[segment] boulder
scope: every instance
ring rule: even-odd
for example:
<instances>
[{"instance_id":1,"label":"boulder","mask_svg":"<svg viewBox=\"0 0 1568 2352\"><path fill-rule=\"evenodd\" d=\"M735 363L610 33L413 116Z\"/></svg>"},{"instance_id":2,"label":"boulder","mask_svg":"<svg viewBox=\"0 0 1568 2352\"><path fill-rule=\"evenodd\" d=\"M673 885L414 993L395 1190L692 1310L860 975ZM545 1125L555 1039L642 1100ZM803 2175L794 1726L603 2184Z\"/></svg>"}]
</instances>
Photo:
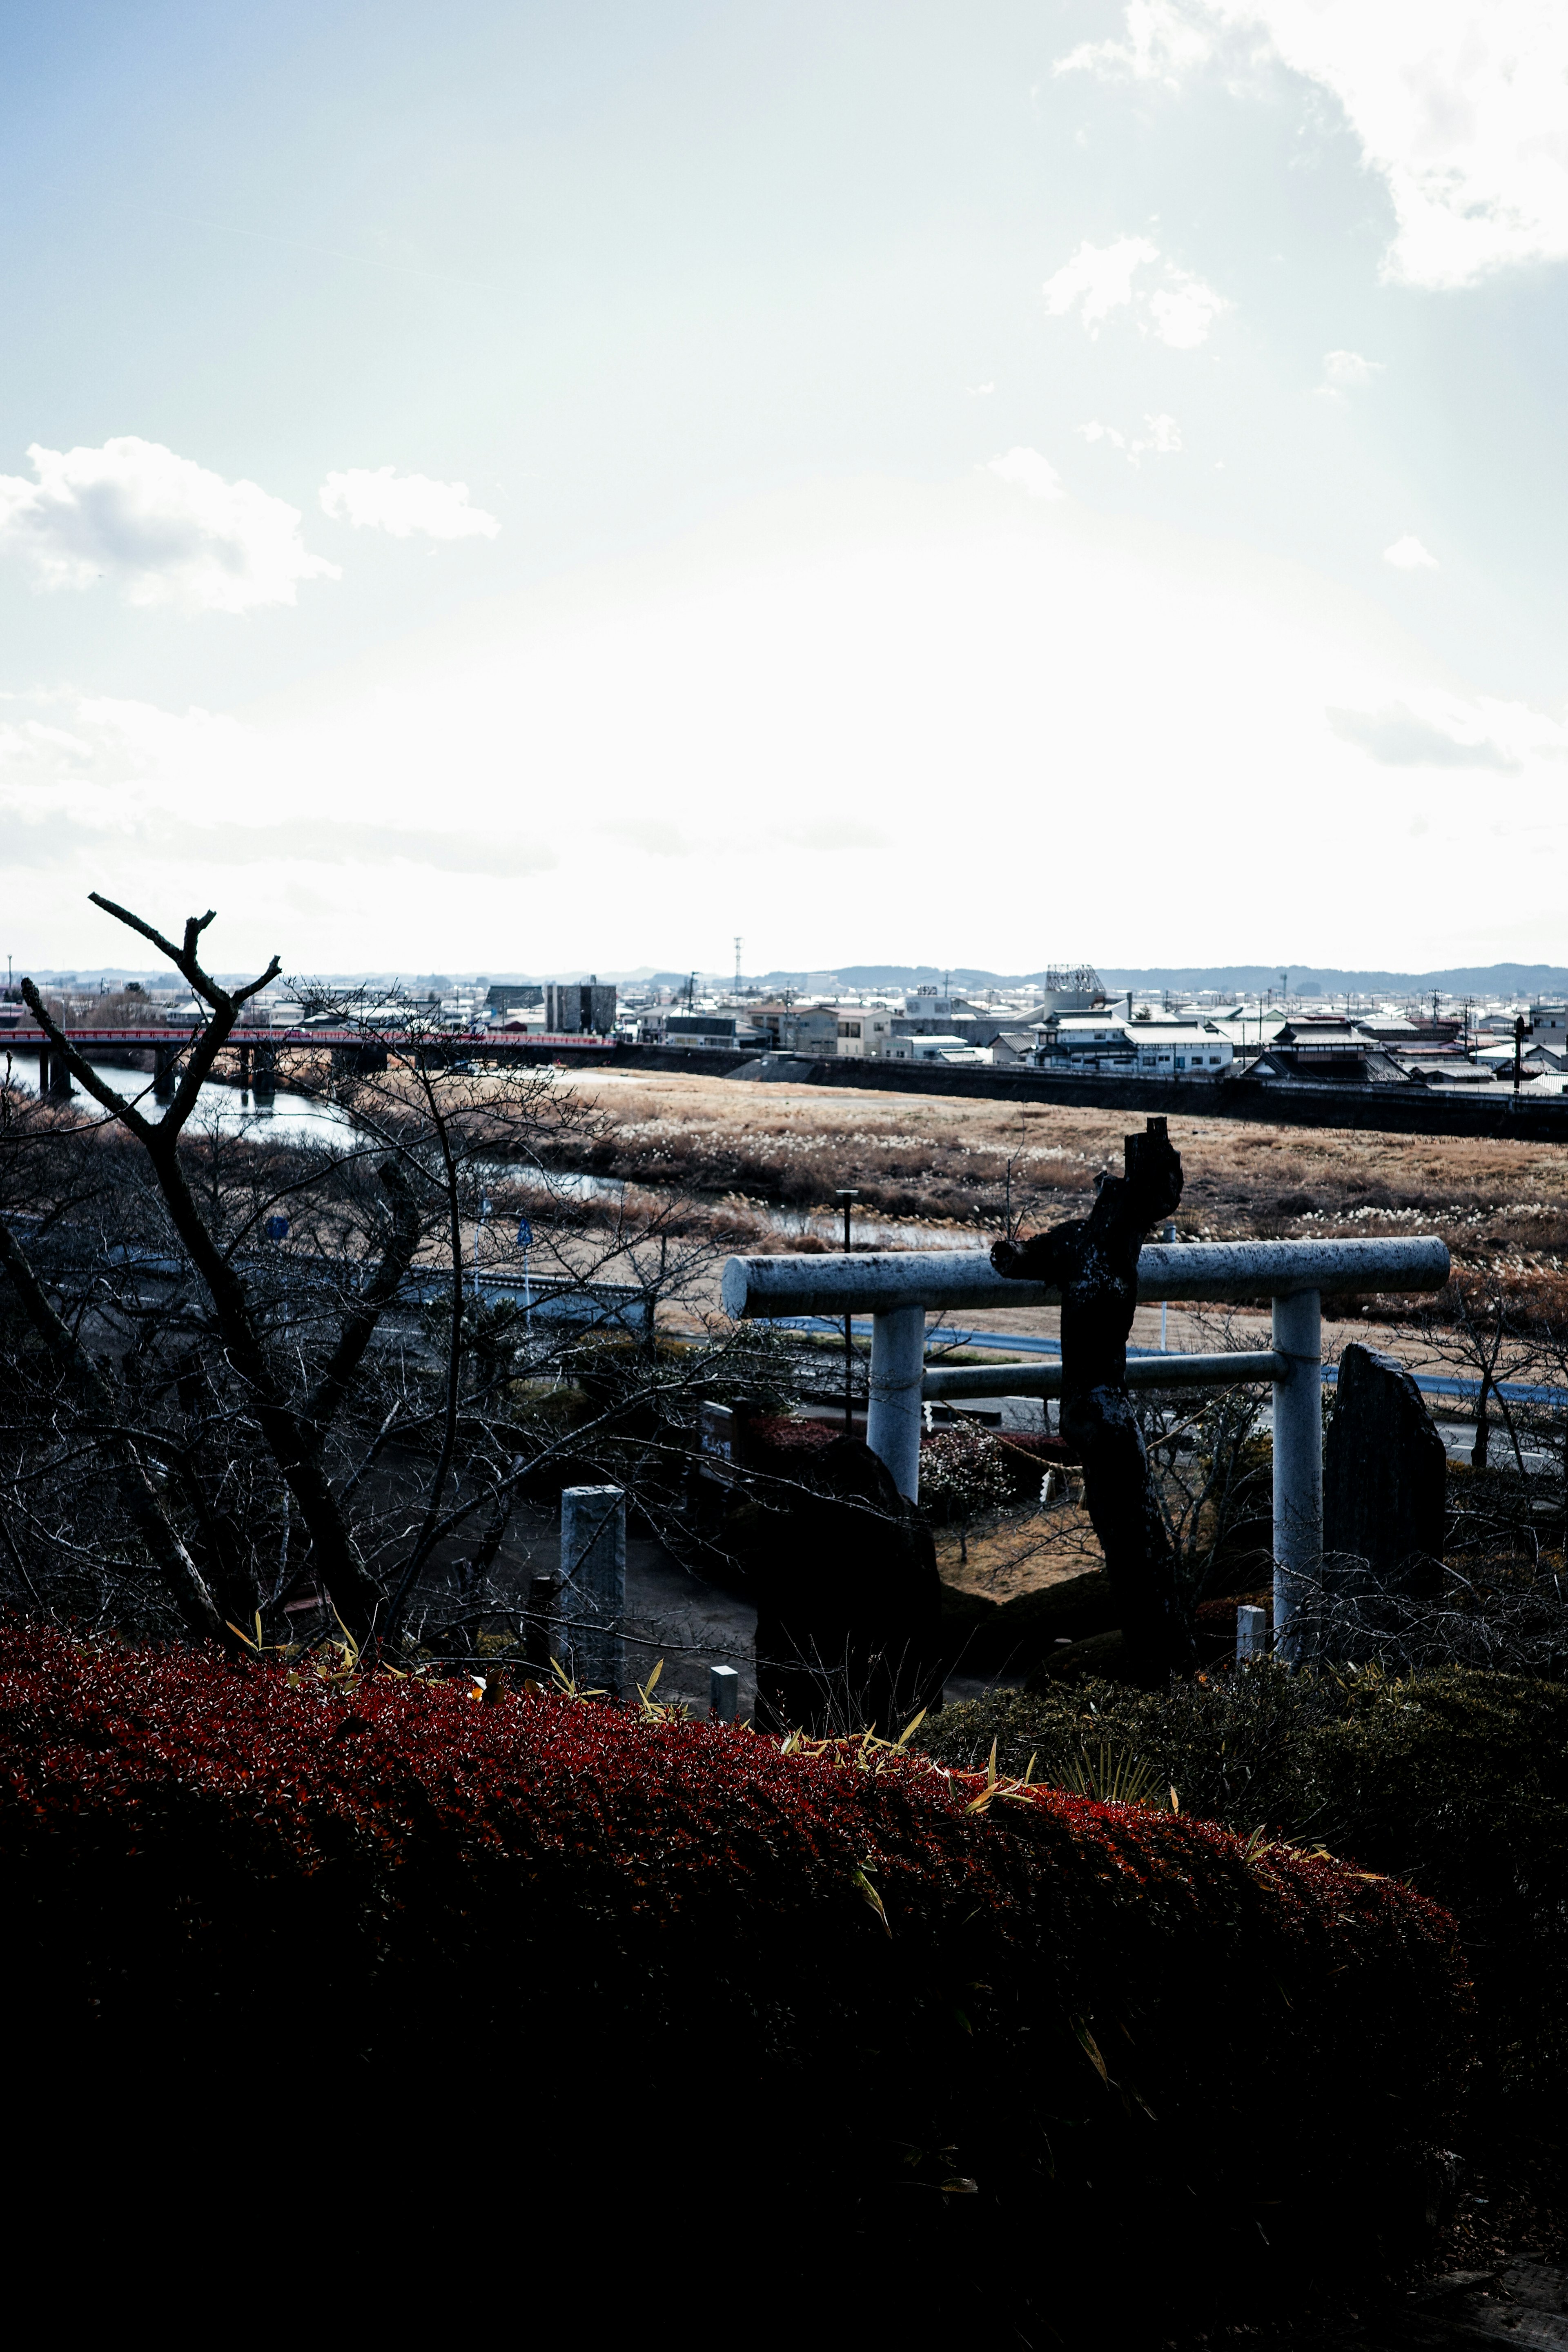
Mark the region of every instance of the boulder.
<instances>
[{"instance_id":1,"label":"boulder","mask_svg":"<svg viewBox=\"0 0 1568 2352\"><path fill-rule=\"evenodd\" d=\"M860 1440L839 1437L800 1456L794 1494L769 1496L768 1533L752 1573L757 1598L757 1725L761 1729L896 1733L921 1707L940 1706L944 1667L942 1593L931 1529L900 1492L885 1465Z\"/></svg>"},{"instance_id":2,"label":"boulder","mask_svg":"<svg viewBox=\"0 0 1568 2352\"><path fill-rule=\"evenodd\" d=\"M1446 1508L1447 1455L1413 1378L1397 1360L1352 1341L1341 1359L1337 1400L1324 1450L1323 1518L1326 1598L1426 1597L1440 1589Z\"/></svg>"}]
</instances>

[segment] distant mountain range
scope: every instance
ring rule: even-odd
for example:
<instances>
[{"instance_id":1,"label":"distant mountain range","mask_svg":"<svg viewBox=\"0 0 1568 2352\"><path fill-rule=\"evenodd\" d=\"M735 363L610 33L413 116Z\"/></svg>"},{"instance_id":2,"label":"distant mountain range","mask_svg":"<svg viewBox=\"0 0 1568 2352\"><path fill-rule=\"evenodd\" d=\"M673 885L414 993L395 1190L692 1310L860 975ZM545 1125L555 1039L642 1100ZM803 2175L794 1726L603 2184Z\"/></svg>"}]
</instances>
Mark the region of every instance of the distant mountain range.
<instances>
[{"instance_id":1,"label":"distant mountain range","mask_svg":"<svg viewBox=\"0 0 1568 2352\"><path fill-rule=\"evenodd\" d=\"M1542 964L1500 963L1487 967L1463 967L1418 972L1321 967L1288 968L1291 995L1359 993L1412 994L1438 990L1447 994L1565 996L1568 992L1568 968ZM1249 993L1279 987L1283 966L1117 968L1100 965L1100 975L1110 992L1173 990ZM1005 974L973 968L886 965L842 966L829 975L811 973L812 980L830 976L848 988L887 990L950 982L955 989L1046 985L1047 971ZM773 972L762 977L761 985L805 984L807 974ZM686 975L659 975L662 984L678 984Z\"/></svg>"},{"instance_id":2,"label":"distant mountain range","mask_svg":"<svg viewBox=\"0 0 1568 2352\"><path fill-rule=\"evenodd\" d=\"M1437 990L1448 995L1568 997L1568 967L1505 962L1483 967L1457 967L1421 972L1316 967L1288 967L1291 996L1384 993L1406 996ZM820 968L744 976L747 987L889 991L947 983L958 991L1047 983L1047 971L1010 974L969 967L846 964L828 971ZM1214 967L1098 968L1109 992L1202 991L1242 994L1279 989L1283 966L1244 965ZM85 985L101 980L115 987L132 978L145 985L184 986L170 971L98 966L68 971L35 967L33 975L41 985ZM597 979L619 985L685 986L689 972L641 968L598 971ZM585 967L551 972L489 971L486 981L511 983L588 978ZM393 984L394 974L310 974L328 985L384 987ZM405 972L398 976L405 988L468 981L477 975ZM697 985L703 991L729 983L733 974L696 971ZM220 974L225 981L241 981L252 974Z\"/></svg>"},{"instance_id":3,"label":"distant mountain range","mask_svg":"<svg viewBox=\"0 0 1568 2352\"><path fill-rule=\"evenodd\" d=\"M1459 967L1417 972L1331 968L1287 968L1290 995L1356 993L1416 994L1436 990L1452 995L1513 996L1526 994L1562 998L1568 990L1568 967L1506 962L1485 967ZM1129 970L1100 967L1100 976L1109 989L1210 991L1253 993L1261 989L1279 988L1284 967L1232 966Z\"/></svg>"}]
</instances>

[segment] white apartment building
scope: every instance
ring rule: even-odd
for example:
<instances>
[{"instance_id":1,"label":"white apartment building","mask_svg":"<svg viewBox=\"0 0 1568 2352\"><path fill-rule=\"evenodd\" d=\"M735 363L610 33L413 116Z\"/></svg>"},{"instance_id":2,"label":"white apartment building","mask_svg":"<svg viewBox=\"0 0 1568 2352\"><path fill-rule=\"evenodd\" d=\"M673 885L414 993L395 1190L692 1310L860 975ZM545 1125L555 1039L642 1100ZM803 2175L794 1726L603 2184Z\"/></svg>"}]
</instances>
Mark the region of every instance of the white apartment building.
<instances>
[{"instance_id":1,"label":"white apartment building","mask_svg":"<svg viewBox=\"0 0 1568 2352\"><path fill-rule=\"evenodd\" d=\"M1235 1046L1216 1025L1209 1024L1147 1029L1134 1023L1125 1031L1130 1043L1136 1046L1136 1067L1140 1076L1177 1077L1201 1075L1206 1077L1220 1077L1235 1060Z\"/></svg>"}]
</instances>

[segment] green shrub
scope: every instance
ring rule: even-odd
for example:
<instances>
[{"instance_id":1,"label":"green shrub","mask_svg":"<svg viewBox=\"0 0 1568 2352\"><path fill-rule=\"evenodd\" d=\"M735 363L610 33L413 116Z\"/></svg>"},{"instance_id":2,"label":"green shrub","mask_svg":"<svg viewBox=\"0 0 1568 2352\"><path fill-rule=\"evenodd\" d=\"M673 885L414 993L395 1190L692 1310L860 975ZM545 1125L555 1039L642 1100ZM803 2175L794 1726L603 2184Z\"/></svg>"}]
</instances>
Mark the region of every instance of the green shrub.
<instances>
[{"instance_id":1,"label":"green shrub","mask_svg":"<svg viewBox=\"0 0 1568 2352\"><path fill-rule=\"evenodd\" d=\"M1148 1694L1095 1681L1029 1694L1008 1692L950 1708L917 1735L927 1750L957 1766L984 1759L994 1738L999 1769L1024 1771L1034 1755L1036 1777L1076 1788L1084 1758L1105 1744L1144 1764L1155 1786L1176 1789L1181 1806L1247 1835L1258 1828L1330 1851L1367 1869L1405 1878L1456 1916L1479 1994L1484 2054L1494 2090L1554 2095L1568 2081L1568 1685L1460 1667L1397 1680L1373 1669L1294 1674L1263 1663Z\"/></svg>"}]
</instances>

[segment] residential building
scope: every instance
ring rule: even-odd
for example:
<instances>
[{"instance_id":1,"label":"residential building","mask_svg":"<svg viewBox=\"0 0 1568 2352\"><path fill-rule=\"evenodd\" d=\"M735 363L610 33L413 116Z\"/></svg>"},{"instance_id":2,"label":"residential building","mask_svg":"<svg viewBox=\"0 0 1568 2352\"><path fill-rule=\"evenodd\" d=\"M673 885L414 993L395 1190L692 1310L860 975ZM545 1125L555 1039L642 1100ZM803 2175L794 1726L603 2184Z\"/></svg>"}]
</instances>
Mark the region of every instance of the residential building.
<instances>
[{"instance_id":1,"label":"residential building","mask_svg":"<svg viewBox=\"0 0 1568 2352\"><path fill-rule=\"evenodd\" d=\"M990 1066L991 1054L968 1045L959 1034L917 1035L908 1040L910 1059L917 1063L941 1063L948 1065Z\"/></svg>"},{"instance_id":2,"label":"residential building","mask_svg":"<svg viewBox=\"0 0 1568 2352\"><path fill-rule=\"evenodd\" d=\"M1036 1042L1034 1033L1028 1030L1013 1029L1001 1031L990 1043L989 1051L993 1065L996 1066L1032 1066L1035 1060Z\"/></svg>"},{"instance_id":3,"label":"residential building","mask_svg":"<svg viewBox=\"0 0 1568 2352\"><path fill-rule=\"evenodd\" d=\"M737 1044L738 1023L734 1015L705 1011L688 1013L662 1013L646 1019L641 1025L644 1042L657 1042L675 1050L734 1050Z\"/></svg>"},{"instance_id":4,"label":"residential building","mask_svg":"<svg viewBox=\"0 0 1568 2352\"><path fill-rule=\"evenodd\" d=\"M616 1017L616 990L613 984L599 984L594 975L583 983L548 983L545 992L545 1031L554 1034L590 1034L607 1036L615 1031Z\"/></svg>"},{"instance_id":5,"label":"residential building","mask_svg":"<svg viewBox=\"0 0 1568 2352\"><path fill-rule=\"evenodd\" d=\"M888 1010L867 1007L837 1007L837 1053L840 1058L888 1059L894 1041L893 1027L894 1015Z\"/></svg>"},{"instance_id":6,"label":"residential building","mask_svg":"<svg viewBox=\"0 0 1568 2352\"><path fill-rule=\"evenodd\" d=\"M1037 1066L1066 1072L1113 1069L1131 1070L1134 1066L1134 1041L1123 1021L1114 1016L1053 1016L1040 1024L1037 1031Z\"/></svg>"},{"instance_id":7,"label":"residential building","mask_svg":"<svg viewBox=\"0 0 1568 2352\"><path fill-rule=\"evenodd\" d=\"M1402 1053L1397 1058L1408 1073L1429 1086L1456 1087L1489 1087L1494 1081L1494 1071L1488 1063L1447 1055L1431 1057Z\"/></svg>"},{"instance_id":8,"label":"residential building","mask_svg":"<svg viewBox=\"0 0 1568 2352\"><path fill-rule=\"evenodd\" d=\"M497 984L489 985L485 1002L492 1013L502 1017L512 1013L542 1007L543 988L538 983Z\"/></svg>"},{"instance_id":9,"label":"residential building","mask_svg":"<svg viewBox=\"0 0 1568 2352\"><path fill-rule=\"evenodd\" d=\"M1262 1053L1236 1062L1230 1076L1279 1086L1420 1086L1424 1081L1413 1076L1394 1055L1370 1045L1365 1052L1338 1059L1300 1059L1288 1047L1270 1047Z\"/></svg>"},{"instance_id":10,"label":"residential building","mask_svg":"<svg viewBox=\"0 0 1568 2352\"><path fill-rule=\"evenodd\" d=\"M815 1005L790 1005L776 1003L757 1006L751 1017L770 1050L825 1059L837 1056L839 1047L839 1016L837 1010Z\"/></svg>"},{"instance_id":11,"label":"residential building","mask_svg":"<svg viewBox=\"0 0 1568 2352\"><path fill-rule=\"evenodd\" d=\"M983 1016L982 1010L963 997L923 984L906 998L903 1013L894 1017L893 1034L909 1035L961 1034L959 1024Z\"/></svg>"},{"instance_id":12,"label":"residential building","mask_svg":"<svg viewBox=\"0 0 1568 2352\"><path fill-rule=\"evenodd\" d=\"M1182 1026L1174 1024L1141 1024L1126 1034L1136 1049L1136 1067L1140 1076L1221 1078L1235 1063L1235 1046L1215 1024L1206 1023Z\"/></svg>"}]
</instances>

